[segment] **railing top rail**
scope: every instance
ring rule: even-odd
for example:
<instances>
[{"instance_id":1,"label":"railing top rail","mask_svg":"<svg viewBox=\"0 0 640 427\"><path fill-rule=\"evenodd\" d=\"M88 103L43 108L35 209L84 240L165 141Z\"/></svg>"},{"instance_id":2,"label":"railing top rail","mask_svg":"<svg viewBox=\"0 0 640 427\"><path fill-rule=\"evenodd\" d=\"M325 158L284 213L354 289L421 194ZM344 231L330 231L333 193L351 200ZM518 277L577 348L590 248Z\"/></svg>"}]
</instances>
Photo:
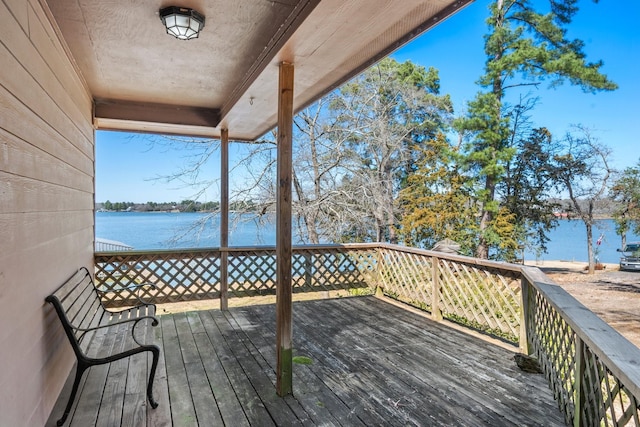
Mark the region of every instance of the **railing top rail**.
<instances>
[{"instance_id":1,"label":"railing top rail","mask_svg":"<svg viewBox=\"0 0 640 427\"><path fill-rule=\"evenodd\" d=\"M382 243L378 243L374 245L378 248L384 248L409 253L425 255L458 262L470 265L474 265L510 271L520 272L522 268L522 265L511 264L503 262L487 260L460 255L446 253L437 251L414 248L394 244Z\"/></svg>"},{"instance_id":2,"label":"railing top rail","mask_svg":"<svg viewBox=\"0 0 640 427\"><path fill-rule=\"evenodd\" d=\"M129 250L107 251L95 251L93 256L110 256L117 255L121 256L130 255L137 255L160 254L184 254L205 253L209 253L219 251L219 248L183 248L179 249L160 249L138 250Z\"/></svg>"},{"instance_id":3,"label":"railing top rail","mask_svg":"<svg viewBox=\"0 0 640 427\"><path fill-rule=\"evenodd\" d=\"M523 267L522 271L524 276L546 299L562 316L572 329L607 366L635 396L640 396L640 349L634 345L613 328L562 288L549 279L540 269L533 267Z\"/></svg>"},{"instance_id":4,"label":"railing top rail","mask_svg":"<svg viewBox=\"0 0 640 427\"><path fill-rule=\"evenodd\" d=\"M127 250L111 251L94 251L95 256L101 256L117 254L120 255L129 254L133 255L154 254L169 254L174 253L179 254L222 251L233 252L258 251L262 250L267 251L271 251L275 250L275 245L255 245L253 246L240 246L218 247L204 247L192 248L170 249ZM320 250L343 249L378 249L381 244L377 243L353 243L349 244L328 244L306 245L293 245L293 250ZM401 245L397 248L403 248Z\"/></svg>"}]
</instances>

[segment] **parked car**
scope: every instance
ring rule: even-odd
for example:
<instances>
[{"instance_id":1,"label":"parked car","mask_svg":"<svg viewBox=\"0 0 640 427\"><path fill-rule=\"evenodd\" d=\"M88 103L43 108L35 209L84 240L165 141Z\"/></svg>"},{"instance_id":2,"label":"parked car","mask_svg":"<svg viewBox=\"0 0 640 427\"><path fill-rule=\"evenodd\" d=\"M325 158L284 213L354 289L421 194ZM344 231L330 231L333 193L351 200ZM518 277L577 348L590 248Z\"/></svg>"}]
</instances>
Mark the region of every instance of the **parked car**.
<instances>
[{"instance_id":1,"label":"parked car","mask_svg":"<svg viewBox=\"0 0 640 427\"><path fill-rule=\"evenodd\" d=\"M620 259L620 270L640 270L640 242L633 242L631 243L627 243L623 249L617 249L618 252L622 252L622 255Z\"/></svg>"}]
</instances>

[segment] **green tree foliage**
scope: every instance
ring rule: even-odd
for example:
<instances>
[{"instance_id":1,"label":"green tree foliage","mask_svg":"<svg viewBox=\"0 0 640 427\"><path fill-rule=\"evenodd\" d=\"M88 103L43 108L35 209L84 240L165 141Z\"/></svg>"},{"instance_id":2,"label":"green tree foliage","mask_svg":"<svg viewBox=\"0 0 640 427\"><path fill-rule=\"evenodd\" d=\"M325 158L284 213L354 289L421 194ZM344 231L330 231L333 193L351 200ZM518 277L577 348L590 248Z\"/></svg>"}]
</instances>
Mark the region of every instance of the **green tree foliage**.
<instances>
[{"instance_id":1,"label":"green tree foliage","mask_svg":"<svg viewBox=\"0 0 640 427\"><path fill-rule=\"evenodd\" d=\"M618 204L613 216L616 223L616 231L621 237L621 249L626 245L626 233L632 231L636 234L640 234L640 161L638 161L637 166L626 168L613 184L610 193L610 197Z\"/></svg>"},{"instance_id":2,"label":"green tree foliage","mask_svg":"<svg viewBox=\"0 0 640 427\"><path fill-rule=\"evenodd\" d=\"M528 245L530 249L535 249L538 255L546 251L547 234L556 223L554 212L559 208L558 204L552 201L551 193L556 185L555 177L551 165L557 148L552 139L551 133L545 128L537 128L531 130L521 138L516 138L514 147L518 154L506 165L504 178L497 186L502 208L507 212L511 213L514 223L513 229L502 228L501 236L509 236L502 240L501 253L500 259L513 260L517 259L516 252L504 250L512 247L518 249L522 246Z\"/></svg>"},{"instance_id":3,"label":"green tree foliage","mask_svg":"<svg viewBox=\"0 0 640 427\"><path fill-rule=\"evenodd\" d=\"M476 209L469 203L470 196L466 187L466 178L460 172L455 160L456 150L452 148L443 134L438 134L434 139L423 141L420 147L415 147L420 156L415 165L415 171L407 177L405 186L400 192L398 201L402 214L399 233L403 241L408 245L426 248L431 248L439 241L447 238L460 243L462 253L473 254L475 233L473 217Z\"/></svg>"},{"instance_id":4,"label":"green tree foliage","mask_svg":"<svg viewBox=\"0 0 640 427\"><path fill-rule=\"evenodd\" d=\"M566 30L577 10L577 0L549 0L550 8L546 13L536 9L529 0L497 0L490 6L490 16L487 21L489 32L485 39L485 52L487 57L485 72L477 83L484 89L469 103L467 115L456 121L456 128L468 136L468 143L465 147L465 163L468 170L477 179L474 196L480 208L478 228L479 234L476 256L487 259L491 247L495 248L503 238L496 228L495 219L501 208L496 191L498 186L505 177L508 163L513 159L517 151L513 145L511 135L514 129L510 121L510 111L505 99L507 89L516 87L535 86L546 80L553 88L566 80L588 92L603 90L614 90L617 86L601 73L602 62L587 62L581 40L569 40L566 36Z\"/></svg>"}]
</instances>

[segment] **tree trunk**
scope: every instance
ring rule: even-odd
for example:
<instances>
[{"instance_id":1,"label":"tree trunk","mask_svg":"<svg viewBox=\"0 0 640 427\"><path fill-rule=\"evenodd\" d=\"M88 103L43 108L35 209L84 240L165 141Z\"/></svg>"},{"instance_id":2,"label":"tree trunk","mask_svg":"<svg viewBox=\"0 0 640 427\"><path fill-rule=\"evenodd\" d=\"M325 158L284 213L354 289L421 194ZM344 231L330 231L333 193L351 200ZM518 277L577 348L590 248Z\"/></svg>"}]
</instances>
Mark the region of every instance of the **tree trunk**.
<instances>
[{"instance_id":1,"label":"tree trunk","mask_svg":"<svg viewBox=\"0 0 640 427\"><path fill-rule=\"evenodd\" d=\"M317 232L317 218L315 212L306 215L305 219L305 223L307 231L309 243L312 244L319 244L319 236Z\"/></svg>"},{"instance_id":2,"label":"tree trunk","mask_svg":"<svg viewBox=\"0 0 640 427\"><path fill-rule=\"evenodd\" d=\"M476 258L488 259L489 255L489 244L485 236L485 232L492 220L492 212L487 207L488 201L493 201L495 196L495 183L491 177L487 176L485 182L485 189L488 195L486 200L482 201L481 212L481 218L479 226L479 241L476 250Z\"/></svg>"},{"instance_id":3,"label":"tree trunk","mask_svg":"<svg viewBox=\"0 0 640 427\"><path fill-rule=\"evenodd\" d=\"M588 258L588 274L595 274L595 263L593 247L592 226L591 222L585 222L587 236Z\"/></svg>"}]
</instances>

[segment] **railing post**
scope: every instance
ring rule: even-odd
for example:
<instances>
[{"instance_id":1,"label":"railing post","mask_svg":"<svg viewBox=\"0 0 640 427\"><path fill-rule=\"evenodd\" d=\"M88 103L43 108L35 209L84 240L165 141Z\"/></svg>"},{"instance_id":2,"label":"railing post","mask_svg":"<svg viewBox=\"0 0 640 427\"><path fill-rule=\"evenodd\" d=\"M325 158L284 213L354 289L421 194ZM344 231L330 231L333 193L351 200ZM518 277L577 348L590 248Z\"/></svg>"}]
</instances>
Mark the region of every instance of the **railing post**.
<instances>
[{"instance_id":1,"label":"railing post","mask_svg":"<svg viewBox=\"0 0 640 427\"><path fill-rule=\"evenodd\" d=\"M585 396L583 390L583 385L585 369L584 349L585 349L584 341L576 334L575 337L575 356L574 401L574 414L573 423L574 427L581 427L583 424L583 416L585 401Z\"/></svg>"},{"instance_id":2,"label":"railing post","mask_svg":"<svg viewBox=\"0 0 640 427\"><path fill-rule=\"evenodd\" d=\"M375 273L374 278L376 286L376 296L379 297L385 296L384 295L383 289L381 285L381 273L383 262L382 260L383 258L380 247L376 247L376 260Z\"/></svg>"},{"instance_id":3,"label":"railing post","mask_svg":"<svg viewBox=\"0 0 640 427\"><path fill-rule=\"evenodd\" d=\"M437 257L433 256L431 259L432 266L431 270L432 282L432 293L431 310L431 314L432 320L437 321L442 321L442 313L439 305L441 298L441 292L439 274L438 268L439 260Z\"/></svg>"},{"instance_id":4,"label":"railing post","mask_svg":"<svg viewBox=\"0 0 640 427\"><path fill-rule=\"evenodd\" d=\"M313 288L313 255L309 252L305 252L304 257L305 265L304 263L305 277L305 285L311 289Z\"/></svg>"},{"instance_id":5,"label":"railing post","mask_svg":"<svg viewBox=\"0 0 640 427\"><path fill-rule=\"evenodd\" d=\"M529 288L530 285L528 280L523 276L520 281L521 287L521 300L520 321L519 344L519 352L526 355L530 355L529 342L530 342L528 334L530 317Z\"/></svg>"}]
</instances>

